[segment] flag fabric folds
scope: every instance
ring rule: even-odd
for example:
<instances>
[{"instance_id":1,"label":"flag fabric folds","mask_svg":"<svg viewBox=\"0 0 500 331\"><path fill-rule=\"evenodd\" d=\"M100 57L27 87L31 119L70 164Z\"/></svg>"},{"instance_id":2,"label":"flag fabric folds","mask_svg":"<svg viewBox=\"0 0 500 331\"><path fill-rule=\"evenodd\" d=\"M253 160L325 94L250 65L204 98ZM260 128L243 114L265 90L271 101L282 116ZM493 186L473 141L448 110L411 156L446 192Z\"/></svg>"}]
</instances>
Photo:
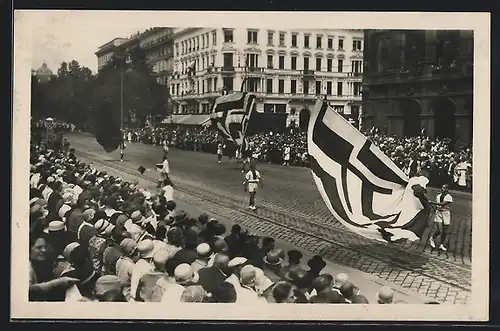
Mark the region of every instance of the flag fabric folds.
<instances>
[{"instance_id":1,"label":"flag fabric folds","mask_svg":"<svg viewBox=\"0 0 500 331\"><path fill-rule=\"evenodd\" d=\"M245 136L249 121L255 106L255 95L243 92L237 92L228 95L222 96L216 99L211 117L212 123L222 135L225 139L234 143L242 150L246 150L248 143Z\"/></svg>"},{"instance_id":2,"label":"flag fabric folds","mask_svg":"<svg viewBox=\"0 0 500 331\"><path fill-rule=\"evenodd\" d=\"M326 103L318 99L312 112L308 128L308 150L311 160L311 169L313 177L320 193L331 213L345 226L352 231L366 237L383 241L395 241L401 239L418 240L427 226L431 208L424 191L429 180L424 177L415 177L410 179L382 152L360 132Z\"/></svg>"}]
</instances>

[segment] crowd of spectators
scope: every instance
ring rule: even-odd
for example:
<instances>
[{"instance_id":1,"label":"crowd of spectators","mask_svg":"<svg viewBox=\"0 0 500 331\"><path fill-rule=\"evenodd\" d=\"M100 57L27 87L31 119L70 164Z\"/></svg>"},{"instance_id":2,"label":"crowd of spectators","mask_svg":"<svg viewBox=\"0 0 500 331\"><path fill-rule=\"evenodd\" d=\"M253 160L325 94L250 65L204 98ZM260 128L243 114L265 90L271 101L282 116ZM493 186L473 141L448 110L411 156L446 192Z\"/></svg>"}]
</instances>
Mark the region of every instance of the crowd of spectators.
<instances>
[{"instance_id":1,"label":"crowd of spectators","mask_svg":"<svg viewBox=\"0 0 500 331\"><path fill-rule=\"evenodd\" d=\"M427 174L430 181L430 186L440 187L444 184L448 184L450 188L466 191L472 191L472 147L459 144L452 144L451 139L431 139L423 135L414 137L400 138L386 135L373 131L364 134L408 175L412 176L421 171ZM286 147L289 147L289 160L286 165L309 167L309 160L307 150L307 133L294 130L283 133L260 133L247 137L254 155L262 162L281 164L285 163ZM205 152L216 154L217 144L223 140L216 131L208 128L178 128L163 128L132 130L127 130L124 136L125 140L131 142L142 142L150 144L162 144L165 139L170 146L181 149ZM226 143L225 155L231 157L235 156L236 147Z\"/></svg>"},{"instance_id":2,"label":"crowd of spectators","mask_svg":"<svg viewBox=\"0 0 500 331\"><path fill-rule=\"evenodd\" d=\"M50 150L32 143L30 158L30 250L29 301L98 301L131 302L192 302L254 304L281 303L340 303L353 304L376 303L385 304L396 303L393 289L384 285L377 294L364 295L345 273L331 274L325 272L326 262L318 255L306 261L302 253L296 250L285 251L275 246L274 238L261 238L243 229L235 223L228 232L223 223L204 214L193 217L177 207L175 199L168 201L162 189L152 192L139 187L137 182L131 182L97 170L93 165L77 160L73 148Z\"/></svg>"}]
</instances>

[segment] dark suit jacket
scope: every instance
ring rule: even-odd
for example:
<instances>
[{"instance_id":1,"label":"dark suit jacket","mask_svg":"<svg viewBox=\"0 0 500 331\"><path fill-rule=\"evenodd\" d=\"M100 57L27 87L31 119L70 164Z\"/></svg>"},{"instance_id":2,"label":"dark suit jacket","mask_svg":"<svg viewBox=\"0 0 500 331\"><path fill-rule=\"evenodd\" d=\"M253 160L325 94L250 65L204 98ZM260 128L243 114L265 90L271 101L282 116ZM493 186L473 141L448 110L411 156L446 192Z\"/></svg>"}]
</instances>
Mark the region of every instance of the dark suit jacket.
<instances>
[{"instance_id":1,"label":"dark suit jacket","mask_svg":"<svg viewBox=\"0 0 500 331\"><path fill-rule=\"evenodd\" d=\"M62 204L62 198L60 194L54 191L50 195L47 202L47 206L49 211L52 215L58 215L58 209Z\"/></svg>"},{"instance_id":2,"label":"dark suit jacket","mask_svg":"<svg viewBox=\"0 0 500 331\"><path fill-rule=\"evenodd\" d=\"M176 253L173 258L181 262L182 263L192 264L197 258L197 253L194 251L189 249L183 248Z\"/></svg>"},{"instance_id":3,"label":"dark suit jacket","mask_svg":"<svg viewBox=\"0 0 500 331\"><path fill-rule=\"evenodd\" d=\"M212 293L216 290L218 286L226 280L228 276L224 274L221 270L216 267L211 267L203 268L198 271L199 277L198 284L202 286L208 293Z\"/></svg>"},{"instance_id":4,"label":"dark suit jacket","mask_svg":"<svg viewBox=\"0 0 500 331\"><path fill-rule=\"evenodd\" d=\"M337 292L333 290L326 290L310 298L309 303L347 303L343 297Z\"/></svg>"}]
</instances>

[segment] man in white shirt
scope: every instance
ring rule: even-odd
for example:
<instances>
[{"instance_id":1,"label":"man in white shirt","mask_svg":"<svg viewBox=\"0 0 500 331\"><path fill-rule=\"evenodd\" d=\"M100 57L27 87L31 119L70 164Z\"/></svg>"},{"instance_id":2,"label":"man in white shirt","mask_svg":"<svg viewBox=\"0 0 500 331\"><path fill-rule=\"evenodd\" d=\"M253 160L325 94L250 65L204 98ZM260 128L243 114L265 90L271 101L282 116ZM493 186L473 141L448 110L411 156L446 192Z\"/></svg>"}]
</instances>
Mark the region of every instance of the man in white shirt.
<instances>
[{"instance_id":1,"label":"man in white shirt","mask_svg":"<svg viewBox=\"0 0 500 331\"><path fill-rule=\"evenodd\" d=\"M169 166L169 162L166 156L166 154L162 163L157 165L158 170L159 168L160 175L159 180L158 187L162 187L163 182L164 180L169 178L169 174L170 170Z\"/></svg>"},{"instance_id":2,"label":"man in white shirt","mask_svg":"<svg viewBox=\"0 0 500 331\"><path fill-rule=\"evenodd\" d=\"M434 222L434 226L431 232L429 243L432 248L436 247L435 239L440 239L440 243L439 250L447 251L445 244L447 244L448 236L447 237L448 228L451 222L451 215L450 206L453 201L452 196L448 192L448 185L442 185L441 191L436 198L436 202L431 202L435 209Z\"/></svg>"}]
</instances>

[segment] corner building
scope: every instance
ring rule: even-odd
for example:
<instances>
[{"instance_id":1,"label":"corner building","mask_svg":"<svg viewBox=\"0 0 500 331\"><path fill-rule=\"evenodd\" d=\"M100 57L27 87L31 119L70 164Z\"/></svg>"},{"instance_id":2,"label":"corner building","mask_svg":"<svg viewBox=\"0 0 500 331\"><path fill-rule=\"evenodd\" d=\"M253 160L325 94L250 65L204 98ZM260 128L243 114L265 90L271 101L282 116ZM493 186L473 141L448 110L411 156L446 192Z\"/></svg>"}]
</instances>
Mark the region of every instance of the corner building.
<instances>
[{"instance_id":1,"label":"corner building","mask_svg":"<svg viewBox=\"0 0 500 331\"><path fill-rule=\"evenodd\" d=\"M306 110L313 106L316 96L325 99L339 112L356 117L361 113L361 90L363 67L363 32L359 30L278 30L243 28L179 28L174 30L173 41L173 73L169 82L171 95L174 105L174 114L207 114L211 112L215 99L225 93L236 91L254 92L257 96L256 110L260 112L284 112L288 114L287 125L293 122L302 126L306 125L302 110Z\"/></svg>"},{"instance_id":2,"label":"corner building","mask_svg":"<svg viewBox=\"0 0 500 331\"><path fill-rule=\"evenodd\" d=\"M363 128L368 129L374 126L390 135L403 136L416 136L423 131L432 138L447 137L467 143L472 142L473 112L473 48L474 40L472 31L445 30L366 30L364 37L365 45L364 54L365 64L363 80L363 100L364 110L362 118Z\"/></svg>"}]
</instances>

